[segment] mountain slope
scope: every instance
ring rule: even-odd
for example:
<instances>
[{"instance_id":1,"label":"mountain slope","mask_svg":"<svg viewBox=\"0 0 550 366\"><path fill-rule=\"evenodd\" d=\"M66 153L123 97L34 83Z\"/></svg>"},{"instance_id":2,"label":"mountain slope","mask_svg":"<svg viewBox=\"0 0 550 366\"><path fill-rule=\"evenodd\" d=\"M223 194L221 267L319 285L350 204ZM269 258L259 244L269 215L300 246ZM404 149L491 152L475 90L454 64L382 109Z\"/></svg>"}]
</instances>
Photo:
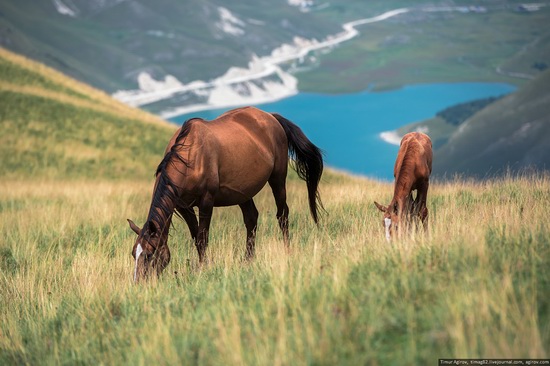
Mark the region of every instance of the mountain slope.
<instances>
[{"instance_id":1,"label":"mountain slope","mask_svg":"<svg viewBox=\"0 0 550 366\"><path fill-rule=\"evenodd\" d=\"M0 177L21 179L32 178L116 178L126 179L151 176L175 127L143 111L126 106L102 92L69 78L50 68L0 48L0 145Z\"/></svg>"},{"instance_id":2,"label":"mountain slope","mask_svg":"<svg viewBox=\"0 0 550 366\"><path fill-rule=\"evenodd\" d=\"M434 174L441 175L459 173L475 176L481 178L505 173L507 169L518 171L530 167L550 169L550 157L548 153L550 145L550 91L548 87L550 83L550 69L515 92L481 110L465 122L460 127L451 137L447 143L435 152L434 161Z\"/></svg>"},{"instance_id":3,"label":"mountain slope","mask_svg":"<svg viewBox=\"0 0 550 366\"><path fill-rule=\"evenodd\" d=\"M205 2L200 0L177 1L125 0L60 0L48 1L22 0L4 0L0 13L0 44L9 49L45 63L73 77L110 92L120 89L134 89L139 72L146 72L157 79L171 74L184 83L199 79L208 80L221 75L232 65L246 66L254 53L259 55L266 54L283 43L288 43L296 36L307 38L320 38L341 29L339 24L320 20L283 3L279 7L266 0L258 1L242 0L229 3L221 0Z\"/></svg>"}]
</instances>

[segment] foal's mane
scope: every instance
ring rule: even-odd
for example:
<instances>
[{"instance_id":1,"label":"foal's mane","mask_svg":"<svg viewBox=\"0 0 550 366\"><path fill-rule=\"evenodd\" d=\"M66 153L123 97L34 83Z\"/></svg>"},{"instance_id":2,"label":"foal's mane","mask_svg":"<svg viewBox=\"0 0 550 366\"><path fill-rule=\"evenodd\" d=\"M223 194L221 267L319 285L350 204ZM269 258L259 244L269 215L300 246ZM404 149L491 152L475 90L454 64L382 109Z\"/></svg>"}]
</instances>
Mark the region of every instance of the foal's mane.
<instances>
[{"instance_id":1,"label":"foal's mane","mask_svg":"<svg viewBox=\"0 0 550 366\"><path fill-rule=\"evenodd\" d=\"M185 141L191 129L192 125L191 121L198 118L191 118L184 123L171 149L167 152L157 168L155 175L158 180L153 196L147 222L156 224L157 230L164 231L165 220L173 214L174 208L180 199L179 196L179 187L169 176L166 169L171 165L175 167L175 162L183 163L186 167L190 167L190 164L179 152L189 148L190 144L185 145Z\"/></svg>"},{"instance_id":2,"label":"foal's mane","mask_svg":"<svg viewBox=\"0 0 550 366\"><path fill-rule=\"evenodd\" d=\"M411 175L415 173L414 172L417 156L418 157L421 151L421 145L416 141L410 140L405 143L407 144L405 152L403 155L401 164L398 172L396 176L396 185L395 189L402 188L408 184L406 183L412 183L409 181L415 178Z\"/></svg>"},{"instance_id":3,"label":"foal's mane","mask_svg":"<svg viewBox=\"0 0 550 366\"><path fill-rule=\"evenodd\" d=\"M415 162L418 156L421 151L420 147L421 147L419 143L415 141L416 142L409 141L407 144L407 148L402 161L399 173L404 173L408 170L414 169Z\"/></svg>"}]
</instances>

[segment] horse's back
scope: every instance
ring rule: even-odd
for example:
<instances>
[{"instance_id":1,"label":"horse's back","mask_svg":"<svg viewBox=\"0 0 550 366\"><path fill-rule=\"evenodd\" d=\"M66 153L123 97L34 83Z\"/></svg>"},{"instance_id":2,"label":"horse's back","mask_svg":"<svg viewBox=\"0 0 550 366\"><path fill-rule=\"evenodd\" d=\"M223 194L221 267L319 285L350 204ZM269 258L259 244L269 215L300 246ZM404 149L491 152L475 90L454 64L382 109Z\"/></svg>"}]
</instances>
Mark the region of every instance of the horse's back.
<instances>
[{"instance_id":1,"label":"horse's back","mask_svg":"<svg viewBox=\"0 0 550 366\"><path fill-rule=\"evenodd\" d=\"M250 154L259 154L264 158L272 160L283 152L285 157L288 155L288 146L285 132L279 122L270 114L253 107L243 107L225 113L212 121L204 122L205 125L215 138L217 143L221 149L231 153L229 157L232 161L239 157L246 158L250 158Z\"/></svg>"},{"instance_id":2,"label":"horse's back","mask_svg":"<svg viewBox=\"0 0 550 366\"><path fill-rule=\"evenodd\" d=\"M214 120L208 122L209 127L219 135L225 137L224 139L221 143L227 142L245 140L252 138L256 140L260 143L266 144L271 143L278 144L286 140L286 135L280 123L274 118L272 114L263 111L254 107L243 107L226 112ZM241 134L237 134L230 137L223 136L231 132L241 132Z\"/></svg>"},{"instance_id":3,"label":"horse's back","mask_svg":"<svg viewBox=\"0 0 550 366\"><path fill-rule=\"evenodd\" d=\"M432 160L433 156L431 139L426 134L419 132L409 132L402 138L398 155L394 169L394 174L396 177L401 170L401 168L405 160L410 167L407 171L411 174L415 176L415 179L428 179L432 170Z\"/></svg>"},{"instance_id":4,"label":"horse's back","mask_svg":"<svg viewBox=\"0 0 550 366\"><path fill-rule=\"evenodd\" d=\"M433 155L432 148L432 144L431 140L429 136L423 133L418 132L411 133L411 143L417 146L416 151L416 160L418 175L421 178L428 179L431 173L432 169L432 161Z\"/></svg>"},{"instance_id":5,"label":"horse's back","mask_svg":"<svg viewBox=\"0 0 550 366\"><path fill-rule=\"evenodd\" d=\"M287 166L288 160L288 145L284 130L277 120L270 114L252 107L246 107L230 111L211 121L195 120L187 122L193 124L189 137L190 146L194 146L194 159L199 163L195 170L209 179L211 185L217 188L216 204L220 206L238 204L250 199L260 191L277 167Z\"/></svg>"}]
</instances>

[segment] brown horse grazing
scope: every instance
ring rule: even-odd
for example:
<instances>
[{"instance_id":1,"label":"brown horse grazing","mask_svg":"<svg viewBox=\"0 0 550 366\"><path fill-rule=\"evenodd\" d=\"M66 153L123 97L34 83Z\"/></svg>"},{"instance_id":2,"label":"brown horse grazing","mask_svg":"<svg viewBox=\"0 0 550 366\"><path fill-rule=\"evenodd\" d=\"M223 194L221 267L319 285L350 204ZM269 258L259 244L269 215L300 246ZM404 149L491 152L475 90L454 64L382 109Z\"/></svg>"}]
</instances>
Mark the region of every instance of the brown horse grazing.
<instances>
[{"instance_id":1,"label":"brown horse grazing","mask_svg":"<svg viewBox=\"0 0 550 366\"><path fill-rule=\"evenodd\" d=\"M157 168L155 185L148 217L142 229L129 220L130 227L138 236L133 247L132 254L135 259L134 281L147 276L151 267L159 274L170 262L170 254L167 243L169 229L174 212L185 220L196 245L200 263L204 262L213 207L237 205L241 208L247 232L246 249L247 259L254 256L258 212L252 198L269 182L277 208L276 214L285 244L289 246L288 219L289 209L286 202L286 180L289 154L294 157L296 172L307 184L310 211L314 221L318 222L318 208L322 207L318 190L318 186L323 170L322 152L307 138L299 127L277 114L271 114L252 107L246 107L229 111L211 121L194 118L186 121L170 140L163 159ZM198 206L199 214L198 222L194 210Z\"/></svg>"},{"instance_id":2,"label":"brown horse grazing","mask_svg":"<svg viewBox=\"0 0 550 366\"><path fill-rule=\"evenodd\" d=\"M428 210L426 206L427 195L429 184L429 179L432 169L432 144L430 139L427 135L417 132L413 132L405 135L402 139L394 168L394 173L395 181L393 198L388 206L384 206L374 201L377 208L384 213L383 226L384 224L386 240L390 241L392 231L398 232L400 222L407 225L412 218L418 217L426 228L427 222ZM413 200L412 191L417 190L416 198Z\"/></svg>"}]
</instances>

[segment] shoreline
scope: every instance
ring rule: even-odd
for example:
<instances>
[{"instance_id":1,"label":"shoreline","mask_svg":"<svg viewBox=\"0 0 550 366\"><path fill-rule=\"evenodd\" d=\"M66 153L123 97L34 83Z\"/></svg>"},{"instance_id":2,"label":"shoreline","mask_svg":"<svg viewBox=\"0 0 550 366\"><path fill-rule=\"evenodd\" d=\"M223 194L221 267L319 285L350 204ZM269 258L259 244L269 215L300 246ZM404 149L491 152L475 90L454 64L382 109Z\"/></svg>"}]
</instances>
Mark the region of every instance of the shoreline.
<instances>
[{"instance_id":1,"label":"shoreline","mask_svg":"<svg viewBox=\"0 0 550 366\"><path fill-rule=\"evenodd\" d=\"M187 114L201 111L210 110L220 109L232 107L236 108L251 105L256 105L270 103L278 101L298 94L297 89L295 92L289 93L286 95L269 98L260 98L243 100L242 103L232 103L232 102L216 104L216 105L204 103L205 104L197 104L175 108L173 109L169 109L158 114L162 119L168 119Z\"/></svg>"}]
</instances>

